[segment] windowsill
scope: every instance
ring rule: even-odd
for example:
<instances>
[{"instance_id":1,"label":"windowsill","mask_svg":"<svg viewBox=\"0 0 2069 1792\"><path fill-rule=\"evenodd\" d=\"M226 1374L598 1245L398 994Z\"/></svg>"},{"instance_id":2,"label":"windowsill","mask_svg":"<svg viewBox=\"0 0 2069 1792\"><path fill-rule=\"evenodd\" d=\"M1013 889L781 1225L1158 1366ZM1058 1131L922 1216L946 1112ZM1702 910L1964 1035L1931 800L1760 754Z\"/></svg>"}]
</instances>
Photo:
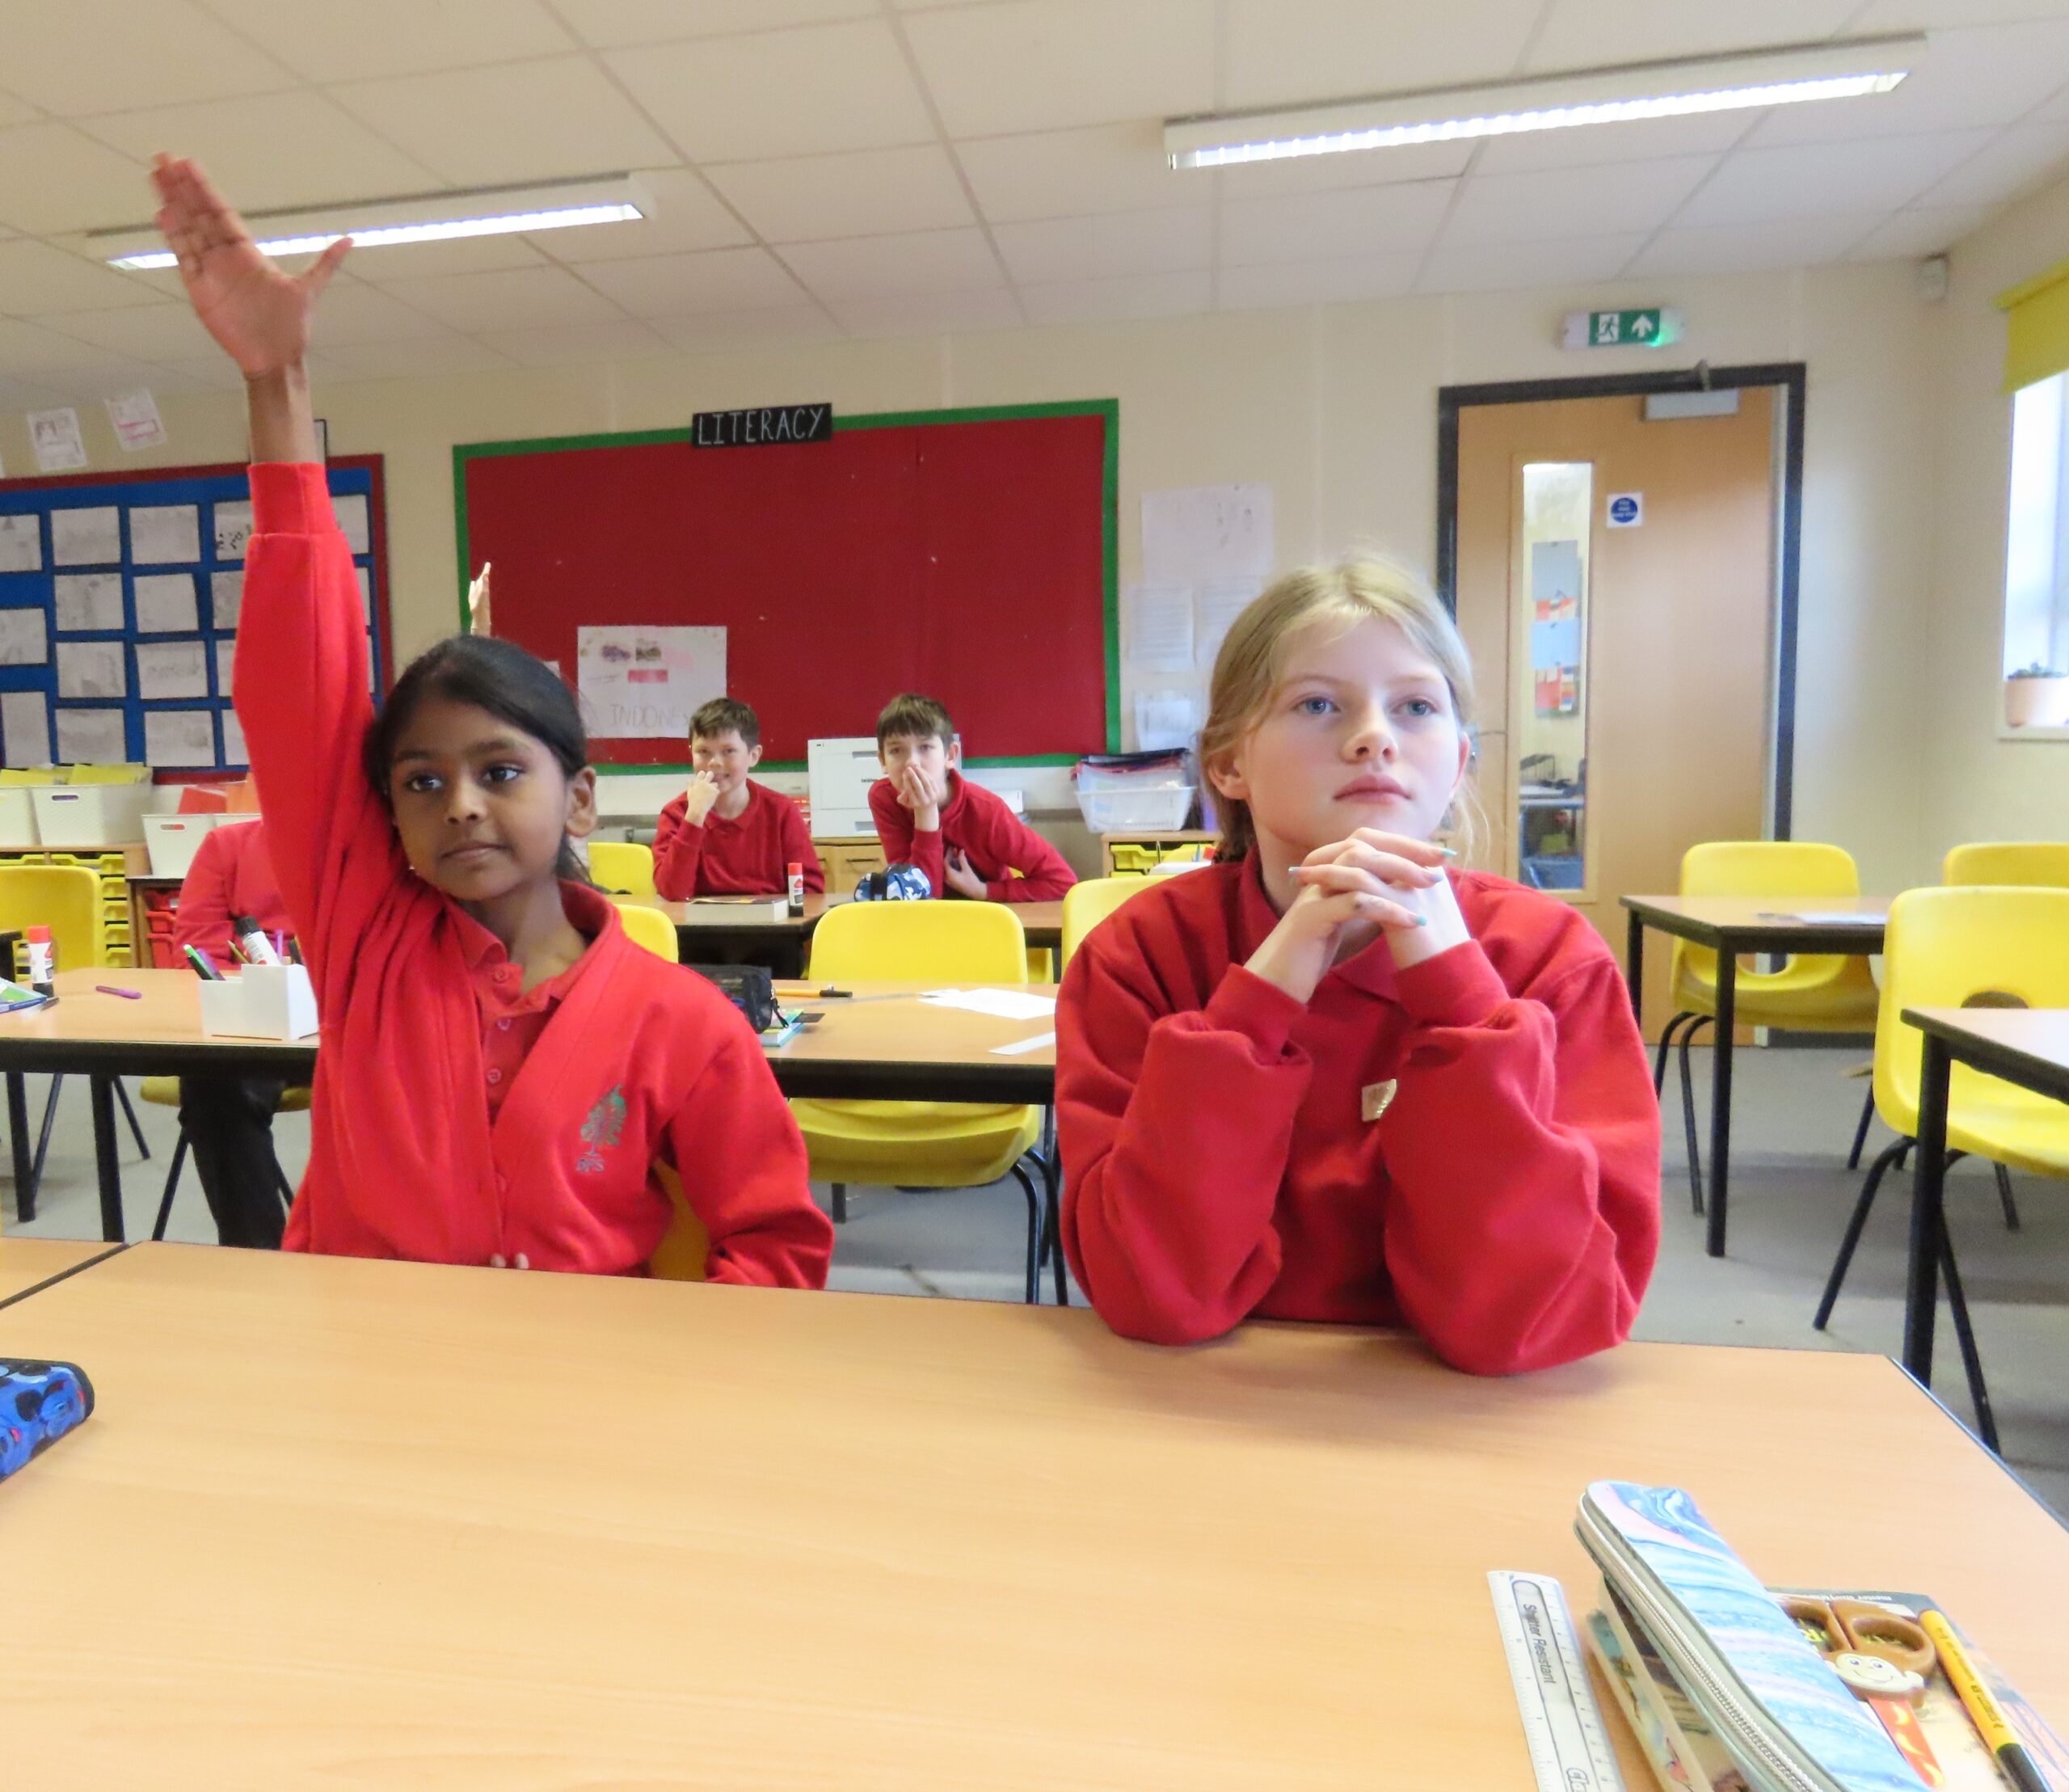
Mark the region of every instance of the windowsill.
<instances>
[{"instance_id":1,"label":"windowsill","mask_svg":"<svg viewBox=\"0 0 2069 1792\"><path fill-rule=\"evenodd\" d=\"M1996 729L1997 739L2005 742L2069 742L2069 726L2029 726L2013 727L2000 720Z\"/></svg>"}]
</instances>

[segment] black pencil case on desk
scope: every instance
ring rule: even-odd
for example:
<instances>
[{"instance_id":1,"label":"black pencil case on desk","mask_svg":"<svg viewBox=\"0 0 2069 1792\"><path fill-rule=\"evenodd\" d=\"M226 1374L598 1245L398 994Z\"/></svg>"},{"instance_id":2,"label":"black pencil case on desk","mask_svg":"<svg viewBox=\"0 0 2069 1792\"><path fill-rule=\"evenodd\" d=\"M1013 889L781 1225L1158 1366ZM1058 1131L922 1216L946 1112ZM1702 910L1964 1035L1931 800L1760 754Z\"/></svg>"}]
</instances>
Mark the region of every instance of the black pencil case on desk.
<instances>
[{"instance_id":1,"label":"black pencil case on desk","mask_svg":"<svg viewBox=\"0 0 2069 1792\"><path fill-rule=\"evenodd\" d=\"M691 965L687 967L716 985L740 1010L757 1033L768 1030L776 1023L777 1009L774 996L773 973L765 967L747 965Z\"/></svg>"}]
</instances>

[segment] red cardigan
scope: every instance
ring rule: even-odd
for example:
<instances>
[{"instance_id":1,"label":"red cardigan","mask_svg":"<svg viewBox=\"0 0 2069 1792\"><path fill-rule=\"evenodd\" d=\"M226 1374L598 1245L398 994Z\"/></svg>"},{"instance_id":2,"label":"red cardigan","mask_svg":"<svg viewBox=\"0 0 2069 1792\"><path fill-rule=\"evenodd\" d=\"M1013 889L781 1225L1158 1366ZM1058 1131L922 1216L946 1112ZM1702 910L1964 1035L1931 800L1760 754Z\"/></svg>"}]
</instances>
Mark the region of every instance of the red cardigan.
<instances>
[{"instance_id":1,"label":"red cardigan","mask_svg":"<svg viewBox=\"0 0 2069 1792\"><path fill-rule=\"evenodd\" d=\"M360 743L369 721L364 618L348 546L334 520L320 466L259 465L251 470L255 532L250 543L234 684L255 774L268 795L268 845L314 980L324 1030L314 1082L311 1161L286 1229L289 1248L473 1265L524 1254L534 1268L630 1274L642 1270L670 1224L672 1208L654 1170L657 1158L672 1164L710 1236L709 1274L717 1281L823 1286L832 1228L810 1200L802 1139L746 1022L714 988L689 971L667 968L626 936L614 904L578 886L564 886L569 916L593 941L491 1124L485 1090L483 1014L471 979L501 946L406 865L384 803L361 772Z\"/></svg>"},{"instance_id":2,"label":"red cardigan","mask_svg":"<svg viewBox=\"0 0 2069 1792\"><path fill-rule=\"evenodd\" d=\"M870 787L869 803L887 863L912 862L925 875L935 896L950 894L945 876L945 847L960 848L974 872L985 881L987 899L1010 904L1059 900L1076 882L1075 875L1056 849L1016 816L1001 797L958 774L950 773L950 794L933 832L918 832L887 777Z\"/></svg>"},{"instance_id":3,"label":"red cardigan","mask_svg":"<svg viewBox=\"0 0 2069 1792\"><path fill-rule=\"evenodd\" d=\"M1242 967L1277 921L1249 860L1182 875L1132 899L1091 932L1068 967L1059 1004L1058 1116L1066 1178L1062 1226L1072 1267L1101 1315L1123 1335L1169 1344L1214 1338L1249 1316L1412 1326L1452 1365L1490 1375L1544 1367L1602 1350L1627 1336L1654 1263L1659 1221L1660 1124L1644 1052L1616 962L1578 913L1553 898L1477 872L1451 874L1472 940L1403 972L1383 940L1332 969L1305 1006Z\"/></svg>"},{"instance_id":4,"label":"red cardigan","mask_svg":"<svg viewBox=\"0 0 2069 1792\"><path fill-rule=\"evenodd\" d=\"M655 891L664 900L687 900L701 895L787 893L787 865L800 863L807 892L824 892L824 883L821 866L798 805L786 796L749 779L748 805L739 816L729 820L712 811L702 825L686 823L687 795L678 795L660 812L654 847Z\"/></svg>"},{"instance_id":5,"label":"red cardigan","mask_svg":"<svg viewBox=\"0 0 2069 1792\"><path fill-rule=\"evenodd\" d=\"M252 916L268 934L293 930L266 846L263 823L255 818L219 824L205 834L181 886L175 919L175 948L197 946L221 966L231 963L230 945L234 917Z\"/></svg>"}]
</instances>

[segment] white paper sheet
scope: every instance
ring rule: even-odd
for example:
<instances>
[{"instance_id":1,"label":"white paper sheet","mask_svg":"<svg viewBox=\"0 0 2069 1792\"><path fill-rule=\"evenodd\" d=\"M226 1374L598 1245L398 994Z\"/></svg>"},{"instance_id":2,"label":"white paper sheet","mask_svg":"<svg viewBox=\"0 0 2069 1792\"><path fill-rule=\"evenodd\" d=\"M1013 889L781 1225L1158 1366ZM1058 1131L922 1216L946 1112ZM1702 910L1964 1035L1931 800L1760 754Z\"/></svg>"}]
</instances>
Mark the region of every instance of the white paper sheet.
<instances>
[{"instance_id":1,"label":"white paper sheet","mask_svg":"<svg viewBox=\"0 0 2069 1792\"><path fill-rule=\"evenodd\" d=\"M0 516L0 572L32 571L41 570L43 563L39 516L31 513Z\"/></svg>"},{"instance_id":2,"label":"white paper sheet","mask_svg":"<svg viewBox=\"0 0 2069 1792\"><path fill-rule=\"evenodd\" d=\"M140 388L131 392L111 397L104 402L120 445L127 452L137 452L164 445L168 438L153 393L147 388Z\"/></svg>"},{"instance_id":3,"label":"white paper sheet","mask_svg":"<svg viewBox=\"0 0 2069 1792\"><path fill-rule=\"evenodd\" d=\"M704 702L726 693L726 630L723 627L609 626L578 628L578 686L592 739L662 738L681 740L688 737L689 716Z\"/></svg>"},{"instance_id":4,"label":"white paper sheet","mask_svg":"<svg viewBox=\"0 0 2069 1792\"><path fill-rule=\"evenodd\" d=\"M1758 918L1767 921L1791 922L1814 926L1844 926L1870 928L1887 926L1888 913L1855 911L1825 911L1806 909L1797 911L1761 912Z\"/></svg>"},{"instance_id":5,"label":"white paper sheet","mask_svg":"<svg viewBox=\"0 0 2069 1792\"><path fill-rule=\"evenodd\" d=\"M139 643L135 648L138 697L145 700L209 697L209 651L203 643Z\"/></svg>"},{"instance_id":6,"label":"white paper sheet","mask_svg":"<svg viewBox=\"0 0 2069 1792\"><path fill-rule=\"evenodd\" d=\"M241 609L244 575L242 571L213 572L210 576L210 603L213 629L222 632L234 631L238 626Z\"/></svg>"},{"instance_id":7,"label":"white paper sheet","mask_svg":"<svg viewBox=\"0 0 2069 1792\"><path fill-rule=\"evenodd\" d=\"M1203 706L1198 693L1166 690L1137 693L1135 702L1137 750L1146 752L1190 747L1195 744L1203 720Z\"/></svg>"},{"instance_id":8,"label":"white paper sheet","mask_svg":"<svg viewBox=\"0 0 2069 1792\"><path fill-rule=\"evenodd\" d=\"M183 634L199 631L197 580L192 573L138 575L133 580L137 633Z\"/></svg>"},{"instance_id":9,"label":"white paper sheet","mask_svg":"<svg viewBox=\"0 0 2069 1792\"><path fill-rule=\"evenodd\" d=\"M227 768L248 765L247 749L241 723L233 710L225 709L218 713L221 734L221 764Z\"/></svg>"},{"instance_id":10,"label":"white paper sheet","mask_svg":"<svg viewBox=\"0 0 2069 1792\"><path fill-rule=\"evenodd\" d=\"M4 762L8 767L28 768L51 763L51 751L48 701L44 691L0 692L0 739L4 739Z\"/></svg>"},{"instance_id":11,"label":"white paper sheet","mask_svg":"<svg viewBox=\"0 0 2069 1792\"><path fill-rule=\"evenodd\" d=\"M92 699L122 698L129 694L124 646L120 642L76 642L60 640L55 650L59 698ZM125 755L119 752L111 756L112 761L121 761Z\"/></svg>"},{"instance_id":12,"label":"white paper sheet","mask_svg":"<svg viewBox=\"0 0 2069 1792\"><path fill-rule=\"evenodd\" d=\"M120 709L68 708L60 705L57 710L57 759L65 764L123 764L129 761L124 711Z\"/></svg>"},{"instance_id":13,"label":"white paper sheet","mask_svg":"<svg viewBox=\"0 0 2069 1792\"><path fill-rule=\"evenodd\" d=\"M374 621L373 605L372 585L369 570L366 567L356 565L354 569L356 580L360 589L366 621L369 628L373 627Z\"/></svg>"},{"instance_id":14,"label":"white paper sheet","mask_svg":"<svg viewBox=\"0 0 2069 1792\"><path fill-rule=\"evenodd\" d=\"M253 506L249 500L217 501L212 507L212 527L216 558L219 560L242 561L245 557L247 545L253 531Z\"/></svg>"},{"instance_id":15,"label":"white paper sheet","mask_svg":"<svg viewBox=\"0 0 2069 1792\"><path fill-rule=\"evenodd\" d=\"M205 710L147 710L145 714L145 760L150 765L171 767L215 766L217 761L213 711Z\"/></svg>"},{"instance_id":16,"label":"white paper sheet","mask_svg":"<svg viewBox=\"0 0 2069 1792\"><path fill-rule=\"evenodd\" d=\"M335 495L332 500L334 512L353 554L369 554L371 546L369 500L364 495Z\"/></svg>"},{"instance_id":17,"label":"white paper sheet","mask_svg":"<svg viewBox=\"0 0 2069 1792\"><path fill-rule=\"evenodd\" d=\"M1129 588L1124 596L1123 610L1130 625L1127 657L1137 671L1167 672L1190 668L1195 660L1193 597L1189 588L1141 585Z\"/></svg>"},{"instance_id":18,"label":"white paper sheet","mask_svg":"<svg viewBox=\"0 0 2069 1792\"><path fill-rule=\"evenodd\" d=\"M141 565L189 564L200 559L198 505L133 507L129 513L131 562Z\"/></svg>"},{"instance_id":19,"label":"white paper sheet","mask_svg":"<svg viewBox=\"0 0 2069 1792\"><path fill-rule=\"evenodd\" d=\"M117 632L124 628L124 613L120 574L110 571L85 574L60 574L54 578L56 626L60 633Z\"/></svg>"},{"instance_id":20,"label":"white paper sheet","mask_svg":"<svg viewBox=\"0 0 2069 1792\"><path fill-rule=\"evenodd\" d=\"M1012 1020L1029 1020L1045 1018L1054 1014L1056 1005L1054 997L1036 996L1008 989L947 989L924 993L919 998L923 1003L967 1010Z\"/></svg>"},{"instance_id":21,"label":"white paper sheet","mask_svg":"<svg viewBox=\"0 0 2069 1792\"><path fill-rule=\"evenodd\" d=\"M40 605L26 608L0 609L0 666L41 666L48 663L48 618Z\"/></svg>"},{"instance_id":22,"label":"white paper sheet","mask_svg":"<svg viewBox=\"0 0 2069 1792\"><path fill-rule=\"evenodd\" d=\"M1262 589L1262 580L1253 579L1211 581L1201 586L1197 593L1199 665L1202 670L1211 670L1230 626Z\"/></svg>"},{"instance_id":23,"label":"white paper sheet","mask_svg":"<svg viewBox=\"0 0 2069 1792\"><path fill-rule=\"evenodd\" d=\"M1145 584L1169 586L1196 586L1219 580L1267 576L1274 563L1273 494L1269 485L1251 483L1211 486L1144 493L1141 499L1142 573Z\"/></svg>"},{"instance_id":24,"label":"white paper sheet","mask_svg":"<svg viewBox=\"0 0 2069 1792\"><path fill-rule=\"evenodd\" d=\"M44 474L84 469L88 465L78 411L70 407L27 413L32 443L40 469Z\"/></svg>"},{"instance_id":25,"label":"white paper sheet","mask_svg":"<svg viewBox=\"0 0 2069 1792\"><path fill-rule=\"evenodd\" d=\"M992 1055L1019 1055L1054 1045L1057 1037L1056 1032L1051 1031L990 1048Z\"/></svg>"},{"instance_id":26,"label":"white paper sheet","mask_svg":"<svg viewBox=\"0 0 2069 1792\"><path fill-rule=\"evenodd\" d=\"M122 559L118 510L114 506L54 508L51 513L53 564L59 566L117 566Z\"/></svg>"},{"instance_id":27,"label":"white paper sheet","mask_svg":"<svg viewBox=\"0 0 2069 1792\"><path fill-rule=\"evenodd\" d=\"M235 642L234 639L217 639L211 643L214 666L217 696L228 698L232 694Z\"/></svg>"}]
</instances>

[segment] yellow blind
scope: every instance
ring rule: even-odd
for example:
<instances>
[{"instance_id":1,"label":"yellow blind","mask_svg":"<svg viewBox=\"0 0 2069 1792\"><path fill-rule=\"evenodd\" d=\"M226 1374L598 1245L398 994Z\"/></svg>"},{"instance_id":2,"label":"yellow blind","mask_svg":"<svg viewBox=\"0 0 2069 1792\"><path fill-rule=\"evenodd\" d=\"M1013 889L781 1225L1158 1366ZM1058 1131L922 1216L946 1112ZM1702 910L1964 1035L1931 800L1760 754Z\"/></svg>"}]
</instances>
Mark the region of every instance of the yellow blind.
<instances>
[{"instance_id":1,"label":"yellow blind","mask_svg":"<svg viewBox=\"0 0 2069 1792\"><path fill-rule=\"evenodd\" d=\"M2069 261L2066 261L1999 295L1995 304L2008 314L2008 341L2004 386L2008 394L2069 369Z\"/></svg>"}]
</instances>

